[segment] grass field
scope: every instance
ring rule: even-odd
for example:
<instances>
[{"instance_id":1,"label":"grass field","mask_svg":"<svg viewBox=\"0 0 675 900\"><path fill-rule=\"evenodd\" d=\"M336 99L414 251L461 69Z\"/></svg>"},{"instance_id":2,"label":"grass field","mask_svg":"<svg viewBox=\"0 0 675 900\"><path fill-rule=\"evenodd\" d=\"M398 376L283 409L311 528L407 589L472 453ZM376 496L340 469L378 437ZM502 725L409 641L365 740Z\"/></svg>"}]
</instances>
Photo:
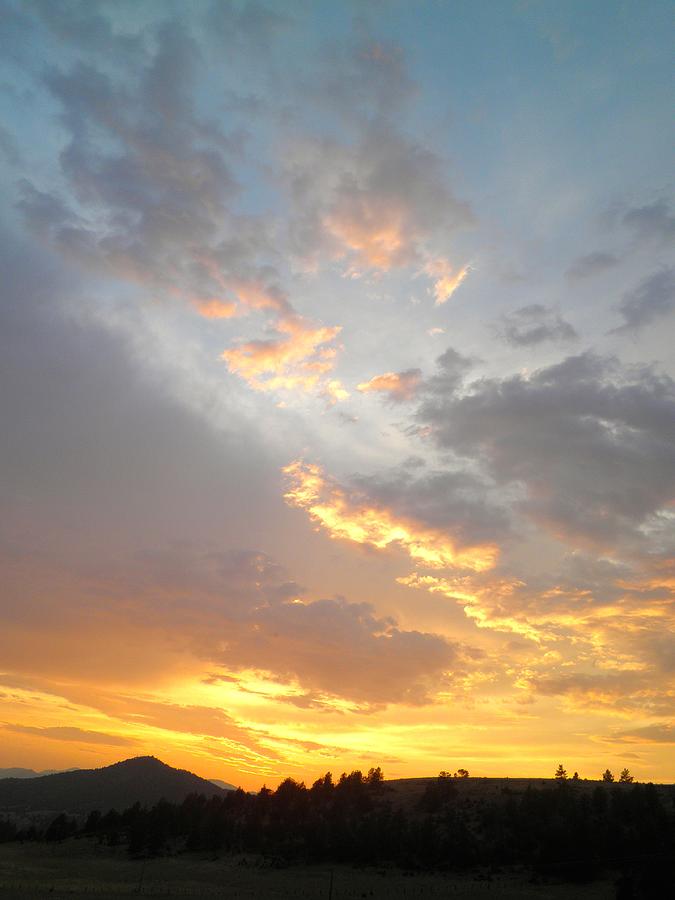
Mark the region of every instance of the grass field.
<instances>
[{"instance_id":1,"label":"grass field","mask_svg":"<svg viewBox=\"0 0 675 900\"><path fill-rule=\"evenodd\" d=\"M319 866L299 866L277 869L258 865L253 857L210 857L204 854L192 854L145 860L130 860L124 849L110 849L89 841L75 839L59 844L5 844L0 846L0 896L5 900L27 900L95 897L101 900L114 900L138 895L152 897L228 898L232 900L318 900L331 897L331 868ZM484 877L431 874L408 874L394 869L335 867L332 871L332 900L367 898L386 900L406 900L465 897L480 900L554 900L565 898L584 900L609 900L616 895L610 882L580 885L532 884L527 877L501 875L488 882Z\"/></svg>"}]
</instances>

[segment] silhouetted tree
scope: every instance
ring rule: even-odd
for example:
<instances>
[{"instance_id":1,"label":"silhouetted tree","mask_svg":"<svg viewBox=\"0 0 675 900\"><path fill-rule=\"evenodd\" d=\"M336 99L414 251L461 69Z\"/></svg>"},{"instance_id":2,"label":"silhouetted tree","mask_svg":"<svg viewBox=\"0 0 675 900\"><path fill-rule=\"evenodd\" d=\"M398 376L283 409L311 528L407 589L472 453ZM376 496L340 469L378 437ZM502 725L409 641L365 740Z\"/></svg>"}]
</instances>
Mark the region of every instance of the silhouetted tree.
<instances>
[{"instance_id":1,"label":"silhouetted tree","mask_svg":"<svg viewBox=\"0 0 675 900\"><path fill-rule=\"evenodd\" d=\"M577 771L576 770L573 774L572 779L574 781L578 781L579 779L579 775Z\"/></svg>"},{"instance_id":2,"label":"silhouetted tree","mask_svg":"<svg viewBox=\"0 0 675 900\"><path fill-rule=\"evenodd\" d=\"M559 764L554 776L555 780L562 781L567 781L567 773L562 764Z\"/></svg>"},{"instance_id":3,"label":"silhouetted tree","mask_svg":"<svg viewBox=\"0 0 675 900\"><path fill-rule=\"evenodd\" d=\"M16 839L17 833L17 829L13 822L5 819L0 819L0 843L12 841Z\"/></svg>"},{"instance_id":4,"label":"silhouetted tree","mask_svg":"<svg viewBox=\"0 0 675 900\"><path fill-rule=\"evenodd\" d=\"M463 768L459 768L455 774L456 779L457 778L468 778L469 776L469 772L467 769Z\"/></svg>"},{"instance_id":5,"label":"silhouetted tree","mask_svg":"<svg viewBox=\"0 0 675 900\"><path fill-rule=\"evenodd\" d=\"M602 781L605 782L614 782L614 776L610 770L606 769L602 776Z\"/></svg>"},{"instance_id":6,"label":"silhouetted tree","mask_svg":"<svg viewBox=\"0 0 675 900\"><path fill-rule=\"evenodd\" d=\"M620 772L619 783L633 783L634 779L627 768L625 768Z\"/></svg>"},{"instance_id":7,"label":"silhouetted tree","mask_svg":"<svg viewBox=\"0 0 675 900\"><path fill-rule=\"evenodd\" d=\"M70 819L62 812L52 821L46 830L44 838L48 841L61 841L73 835L76 830L76 823L74 819Z\"/></svg>"}]
</instances>

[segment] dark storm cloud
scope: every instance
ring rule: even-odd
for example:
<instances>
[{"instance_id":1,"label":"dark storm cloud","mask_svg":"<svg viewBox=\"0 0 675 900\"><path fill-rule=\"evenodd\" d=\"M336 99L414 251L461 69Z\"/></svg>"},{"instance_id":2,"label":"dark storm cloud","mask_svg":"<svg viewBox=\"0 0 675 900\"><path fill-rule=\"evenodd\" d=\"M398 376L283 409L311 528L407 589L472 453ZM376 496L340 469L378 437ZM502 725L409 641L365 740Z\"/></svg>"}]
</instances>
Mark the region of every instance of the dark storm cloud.
<instances>
[{"instance_id":1,"label":"dark storm cloud","mask_svg":"<svg viewBox=\"0 0 675 900\"><path fill-rule=\"evenodd\" d=\"M573 280L581 280L603 272L615 267L619 264L618 258L612 254L598 251L583 256L576 259L568 269L566 275Z\"/></svg>"},{"instance_id":2,"label":"dark storm cloud","mask_svg":"<svg viewBox=\"0 0 675 900\"><path fill-rule=\"evenodd\" d=\"M501 321L497 328L497 332L506 343L518 347L525 347L534 346L549 341L553 342L558 341L564 342L577 339L578 335L574 328L557 313L550 309L539 304L532 304L515 310L502 316Z\"/></svg>"},{"instance_id":3,"label":"dark storm cloud","mask_svg":"<svg viewBox=\"0 0 675 900\"><path fill-rule=\"evenodd\" d=\"M625 333L636 332L653 322L662 318L675 311L675 268L666 268L645 279L632 290L626 293L617 308L625 322L612 333Z\"/></svg>"},{"instance_id":4,"label":"dark storm cloud","mask_svg":"<svg viewBox=\"0 0 675 900\"><path fill-rule=\"evenodd\" d=\"M640 540L639 526L658 510L669 503L675 493L675 385L669 377L650 370L622 367L617 361L586 353L525 375L485 379L468 384L462 394L441 388L430 390L417 415L418 422L429 428L439 447L481 463L489 475L502 485L514 484L524 486L527 496L521 508L527 515L563 539L592 541L611 546L623 536Z\"/></svg>"}]
</instances>

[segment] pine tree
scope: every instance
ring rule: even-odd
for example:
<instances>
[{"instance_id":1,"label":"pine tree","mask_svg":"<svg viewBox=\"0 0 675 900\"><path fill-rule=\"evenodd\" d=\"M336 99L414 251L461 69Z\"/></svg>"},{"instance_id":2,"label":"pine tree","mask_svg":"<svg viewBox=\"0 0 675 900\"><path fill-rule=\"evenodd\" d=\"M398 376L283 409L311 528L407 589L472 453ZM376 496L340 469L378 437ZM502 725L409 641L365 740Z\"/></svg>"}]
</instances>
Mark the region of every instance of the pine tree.
<instances>
[{"instance_id":1,"label":"pine tree","mask_svg":"<svg viewBox=\"0 0 675 900\"><path fill-rule=\"evenodd\" d=\"M610 770L606 769L602 776L602 781L605 782L614 782L614 776Z\"/></svg>"},{"instance_id":2,"label":"pine tree","mask_svg":"<svg viewBox=\"0 0 675 900\"><path fill-rule=\"evenodd\" d=\"M567 781L567 773L562 764L559 764L554 776L555 780L562 781Z\"/></svg>"},{"instance_id":3,"label":"pine tree","mask_svg":"<svg viewBox=\"0 0 675 900\"><path fill-rule=\"evenodd\" d=\"M626 767L621 772L619 779L619 783L631 783L635 780Z\"/></svg>"}]
</instances>

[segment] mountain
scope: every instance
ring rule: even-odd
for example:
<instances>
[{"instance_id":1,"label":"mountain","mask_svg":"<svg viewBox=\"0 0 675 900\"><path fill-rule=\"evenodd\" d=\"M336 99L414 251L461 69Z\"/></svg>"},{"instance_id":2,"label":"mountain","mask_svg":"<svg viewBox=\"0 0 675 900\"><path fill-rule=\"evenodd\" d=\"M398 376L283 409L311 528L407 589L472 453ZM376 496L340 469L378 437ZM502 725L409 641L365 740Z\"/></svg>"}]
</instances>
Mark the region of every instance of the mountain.
<instances>
[{"instance_id":1,"label":"mountain","mask_svg":"<svg viewBox=\"0 0 675 900\"><path fill-rule=\"evenodd\" d=\"M233 791L237 790L236 786L218 779L210 779L210 783L215 785L226 791Z\"/></svg>"},{"instance_id":2,"label":"mountain","mask_svg":"<svg viewBox=\"0 0 675 900\"><path fill-rule=\"evenodd\" d=\"M113 807L121 811L138 801L143 805L151 805L163 798L172 802L181 802L191 793L222 796L225 792L220 787L187 771L175 769L152 757L138 757L98 769L74 771L28 778L14 777L0 780L0 812L22 813L27 811L82 813L97 809L104 812Z\"/></svg>"},{"instance_id":3,"label":"mountain","mask_svg":"<svg viewBox=\"0 0 675 900\"><path fill-rule=\"evenodd\" d=\"M16 767L10 768L0 768L0 779L9 778L15 778L19 779L40 777L46 775L56 774L58 770L46 770L38 771L31 769Z\"/></svg>"}]
</instances>

